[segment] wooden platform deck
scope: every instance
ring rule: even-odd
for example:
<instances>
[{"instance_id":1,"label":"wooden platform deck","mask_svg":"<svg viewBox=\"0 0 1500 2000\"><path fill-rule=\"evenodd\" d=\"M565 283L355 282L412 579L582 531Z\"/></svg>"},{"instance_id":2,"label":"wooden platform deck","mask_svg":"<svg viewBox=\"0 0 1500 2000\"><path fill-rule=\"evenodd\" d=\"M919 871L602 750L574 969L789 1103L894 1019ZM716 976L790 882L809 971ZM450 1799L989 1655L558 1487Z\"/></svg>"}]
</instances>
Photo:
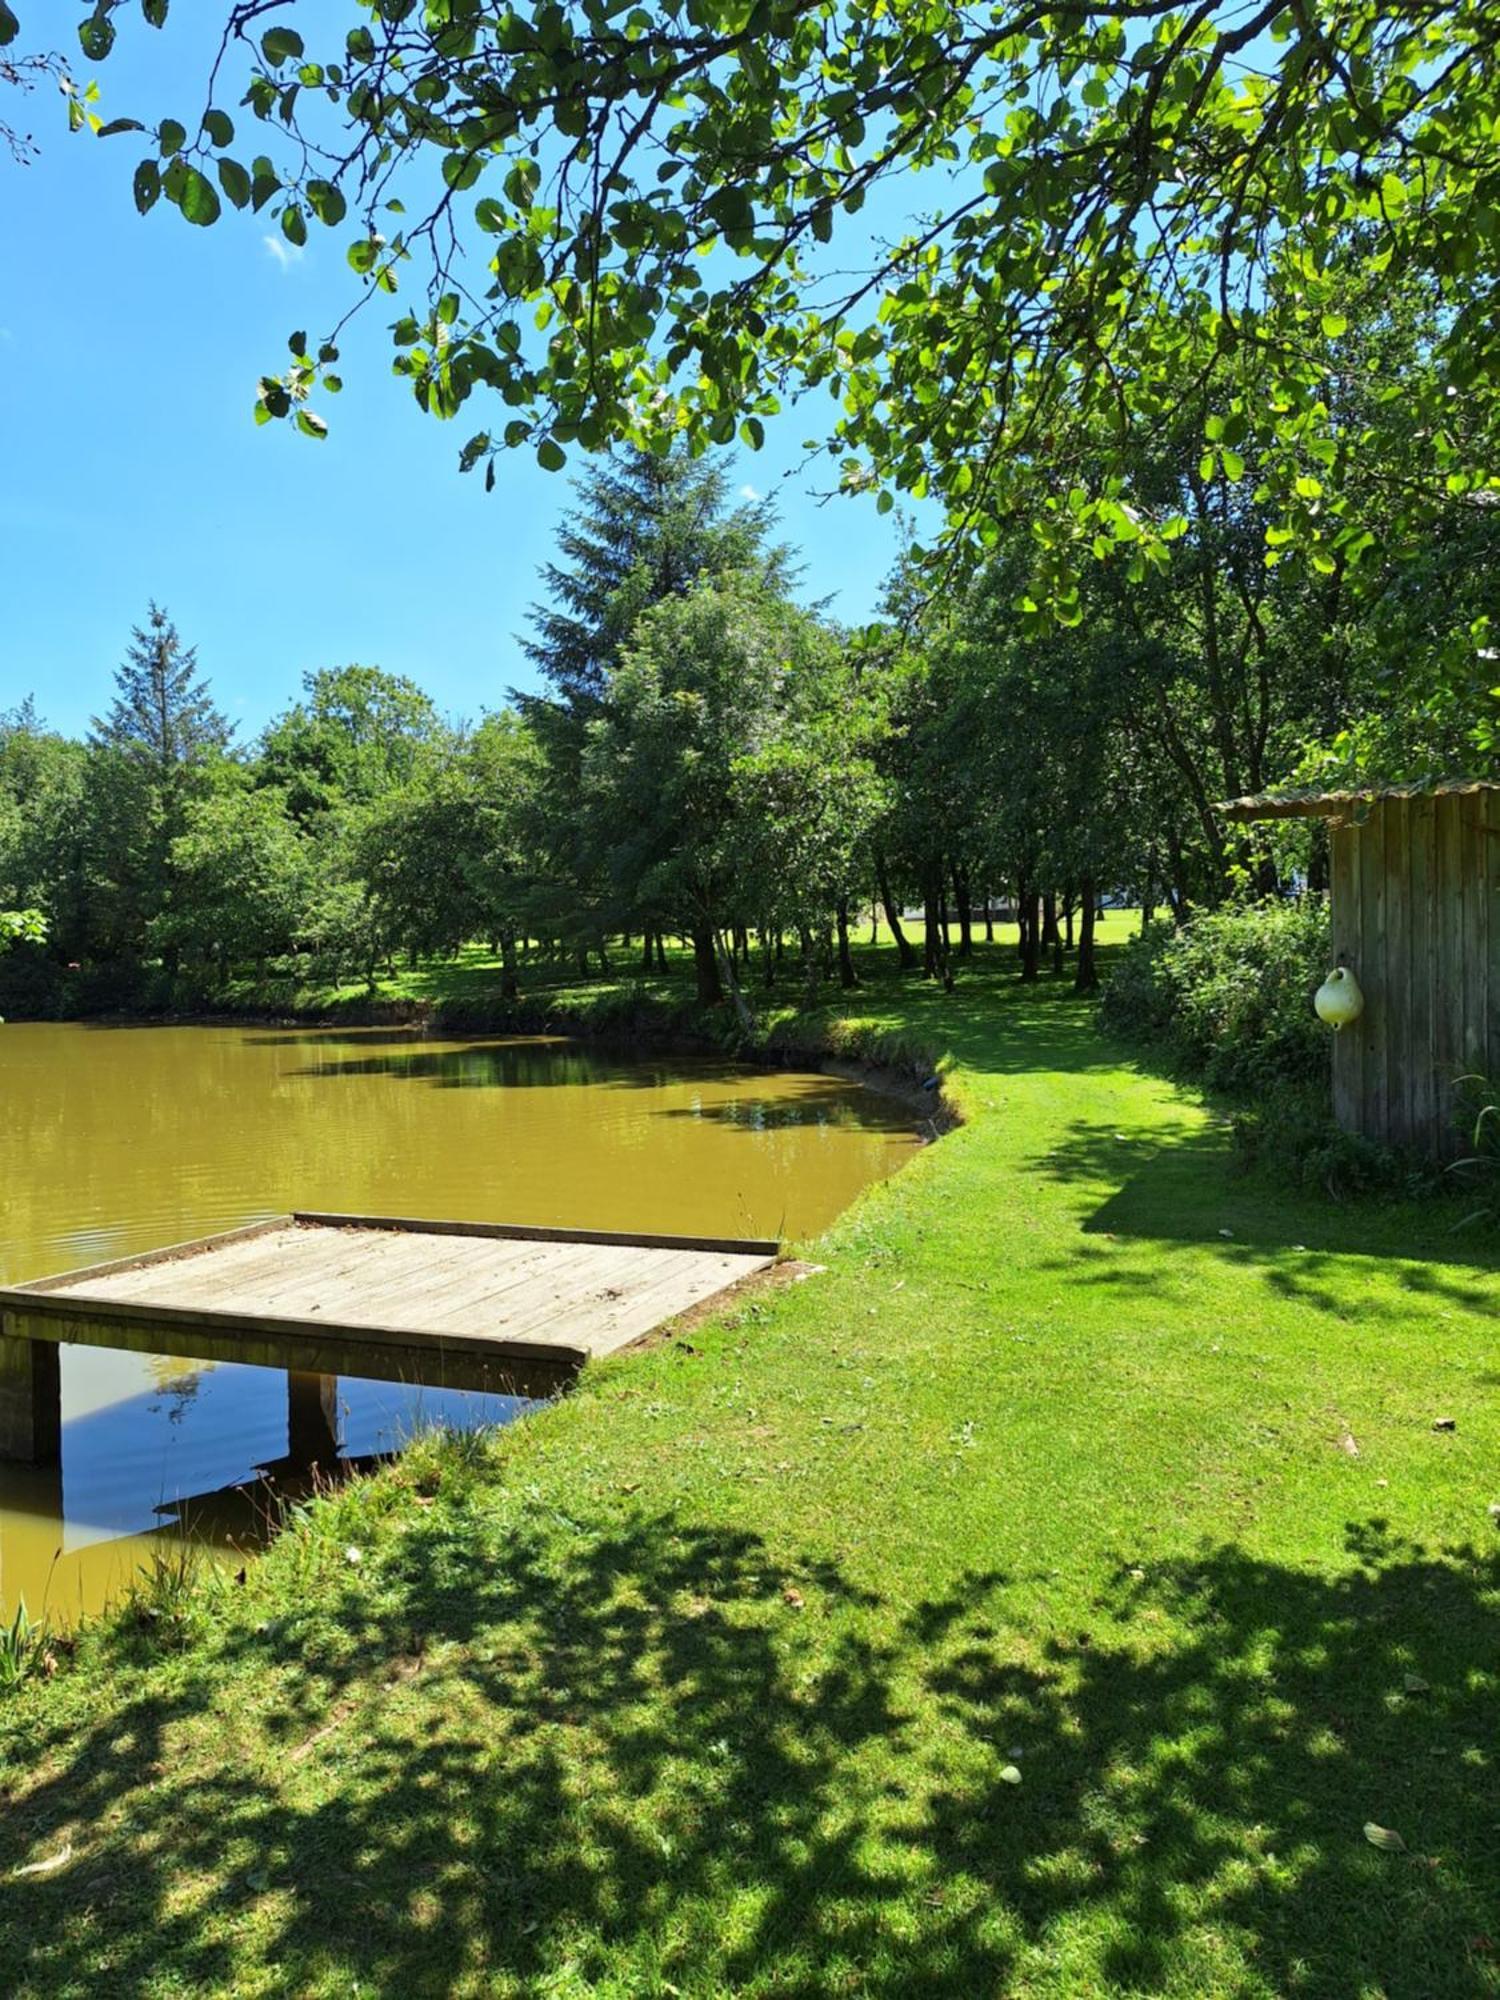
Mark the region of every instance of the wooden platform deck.
<instances>
[{"instance_id":1,"label":"wooden platform deck","mask_svg":"<svg viewBox=\"0 0 1500 2000\"><path fill-rule=\"evenodd\" d=\"M697 1239L298 1213L209 1238L0 1290L0 1456L36 1456L35 1409L49 1398L57 1343L100 1345L209 1360L235 1360L321 1375L363 1375L443 1386L553 1386L588 1359L614 1352L774 1262L779 1246L759 1239ZM24 1408L32 1407L30 1449Z\"/></svg>"}]
</instances>

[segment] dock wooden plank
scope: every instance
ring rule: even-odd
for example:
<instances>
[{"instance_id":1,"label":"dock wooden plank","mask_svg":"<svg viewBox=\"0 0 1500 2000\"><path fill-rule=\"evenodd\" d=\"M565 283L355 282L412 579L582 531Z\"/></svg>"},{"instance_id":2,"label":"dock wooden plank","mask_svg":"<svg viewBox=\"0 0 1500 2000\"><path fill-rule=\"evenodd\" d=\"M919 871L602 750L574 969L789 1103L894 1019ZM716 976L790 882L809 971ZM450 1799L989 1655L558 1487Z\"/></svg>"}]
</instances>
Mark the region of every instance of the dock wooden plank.
<instances>
[{"instance_id":1,"label":"dock wooden plank","mask_svg":"<svg viewBox=\"0 0 1500 2000\"><path fill-rule=\"evenodd\" d=\"M614 1352L766 1267L753 1259L734 1269L726 1268L722 1260L694 1271L677 1271L663 1275L655 1284L626 1294L589 1331L588 1344L593 1354Z\"/></svg>"},{"instance_id":2,"label":"dock wooden plank","mask_svg":"<svg viewBox=\"0 0 1500 2000\"><path fill-rule=\"evenodd\" d=\"M593 1249L550 1258L531 1280L499 1284L466 1302L446 1301L431 1322L437 1330L458 1330L463 1324L483 1320L503 1324L507 1333L527 1333L574 1314L579 1302L631 1281L646 1282L656 1269L655 1259L674 1256L687 1257L696 1254L647 1251L631 1254Z\"/></svg>"},{"instance_id":3,"label":"dock wooden plank","mask_svg":"<svg viewBox=\"0 0 1500 2000\"><path fill-rule=\"evenodd\" d=\"M289 1291L320 1282L337 1267L348 1264L359 1254L349 1243L305 1239L290 1227L246 1245L194 1259L179 1259L167 1266L138 1268L104 1276L67 1289L73 1297L104 1299L151 1299L185 1308L239 1310L243 1301L269 1306ZM384 1250L384 1239L378 1239L363 1254L378 1259Z\"/></svg>"},{"instance_id":4,"label":"dock wooden plank","mask_svg":"<svg viewBox=\"0 0 1500 2000\"><path fill-rule=\"evenodd\" d=\"M773 1262L776 1247L757 1239L631 1238L614 1233L448 1224L433 1227L406 1220L290 1216L237 1232L0 1291L5 1328L16 1338L87 1343L346 1373L394 1374L400 1379L449 1379L453 1366L552 1363L565 1369L624 1346Z\"/></svg>"}]
</instances>

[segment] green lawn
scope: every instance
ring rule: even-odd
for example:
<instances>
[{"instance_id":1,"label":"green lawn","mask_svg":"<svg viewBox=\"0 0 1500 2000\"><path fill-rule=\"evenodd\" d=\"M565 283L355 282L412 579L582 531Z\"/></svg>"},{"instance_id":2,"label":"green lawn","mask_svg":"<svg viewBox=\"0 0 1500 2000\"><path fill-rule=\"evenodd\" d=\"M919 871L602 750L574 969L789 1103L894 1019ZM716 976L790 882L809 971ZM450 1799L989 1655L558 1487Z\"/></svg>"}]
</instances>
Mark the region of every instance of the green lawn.
<instances>
[{"instance_id":1,"label":"green lawn","mask_svg":"<svg viewBox=\"0 0 1500 2000\"><path fill-rule=\"evenodd\" d=\"M0 1991L9 1994L929 1995L1431 1996L1500 1993L1500 1523L1496 1249L1441 1208L1331 1207L1232 1176L1221 1124L1103 1041L1064 985L1022 989L999 951L951 997L880 975L837 1040L939 1052L966 1123L861 1201L813 1251L817 1274L752 1296L687 1339L598 1367L565 1403L478 1446L418 1447L398 1469L315 1510L239 1585L202 1587L180 1648L130 1618L88 1637L69 1668L0 1705ZM1370 1844L1367 1821L1398 1832L1404 1852Z\"/></svg>"}]
</instances>

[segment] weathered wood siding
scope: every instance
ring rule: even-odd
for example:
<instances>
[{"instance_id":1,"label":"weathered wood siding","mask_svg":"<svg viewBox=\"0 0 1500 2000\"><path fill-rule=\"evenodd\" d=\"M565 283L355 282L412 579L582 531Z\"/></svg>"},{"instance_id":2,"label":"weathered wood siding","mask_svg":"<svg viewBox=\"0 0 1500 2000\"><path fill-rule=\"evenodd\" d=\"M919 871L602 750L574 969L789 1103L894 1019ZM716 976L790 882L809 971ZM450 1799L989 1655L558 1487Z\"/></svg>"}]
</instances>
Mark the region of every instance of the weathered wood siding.
<instances>
[{"instance_id":1,"label":"weathered wood siding","mask_svg":"<svg viewBox=\"0 0 1500 2000\"><path fill-rule=\"evenodd\" d=\"M1333 943L1335 960L1352 968L1366 999L1361 1018L1334 1038L1334 1106L1339 1125L1355 1133L1448 1157L1462 1149L1455 1117L1454 1083L1465 1072L1500 1073L1500 792L1478 792L1380 799L1331 826Z\"/></svg>"}]
</instances>

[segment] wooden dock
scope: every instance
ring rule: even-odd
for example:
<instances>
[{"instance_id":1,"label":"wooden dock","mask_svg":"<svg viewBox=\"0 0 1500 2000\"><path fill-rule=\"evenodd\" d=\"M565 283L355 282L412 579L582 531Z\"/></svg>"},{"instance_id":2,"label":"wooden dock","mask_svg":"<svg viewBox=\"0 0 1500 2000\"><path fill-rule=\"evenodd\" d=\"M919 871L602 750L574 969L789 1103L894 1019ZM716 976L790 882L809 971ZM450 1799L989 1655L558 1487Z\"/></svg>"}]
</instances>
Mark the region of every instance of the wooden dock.
<instances>
[{"instance_id":1,"label":"wooden dock","mask_svg":"<svg viewBox=\"0 0 1500 2000\"><path fill-rule=\"evenodd\" d=\"M0 1290L0 1458L46 1460L58 1450L58 1344L71 1343L277 1367L311 1380L350 1375L451 1387L501 1388L517 1394L552 1393L588 1359L616 1351L774 1262L779 1245L766 1240L667 1237L298 1212L222 1234Z\"/></svg>"}]
</instances>

